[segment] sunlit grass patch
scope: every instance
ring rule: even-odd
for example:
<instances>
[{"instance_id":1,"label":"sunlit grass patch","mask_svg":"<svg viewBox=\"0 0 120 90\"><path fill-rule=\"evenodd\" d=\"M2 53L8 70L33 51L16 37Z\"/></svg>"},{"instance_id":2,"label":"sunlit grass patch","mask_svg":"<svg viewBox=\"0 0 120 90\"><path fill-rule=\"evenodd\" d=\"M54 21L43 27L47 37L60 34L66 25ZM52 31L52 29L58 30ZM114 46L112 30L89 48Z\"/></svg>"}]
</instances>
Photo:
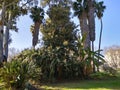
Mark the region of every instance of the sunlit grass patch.
<instances>
[{"instance_id":1,"label":"sunlit grass patch","mask_svg":"<svg viewBox=\"0 0 120 90\"><path fill-rule=\"evenodd\" d=\"M42 89L47 90L120 90L120 79L118 78L114 79L104 80L87 80L83 81L69 82L62 83L52 84L45 85L41 86Z\"/></svg>"}]
</instances>

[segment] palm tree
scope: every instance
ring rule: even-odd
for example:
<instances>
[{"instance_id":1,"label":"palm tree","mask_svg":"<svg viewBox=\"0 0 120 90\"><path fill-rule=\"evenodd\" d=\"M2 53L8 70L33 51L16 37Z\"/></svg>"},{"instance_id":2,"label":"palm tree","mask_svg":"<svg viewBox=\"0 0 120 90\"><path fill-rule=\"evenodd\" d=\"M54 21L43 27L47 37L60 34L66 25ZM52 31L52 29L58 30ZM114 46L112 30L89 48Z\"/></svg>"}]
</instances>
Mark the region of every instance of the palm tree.
<instances>
[{"instance_id":1,"label":"palm tree","mask_svg":"<svg viewBox=\"0 0 120 90\"><path fill-rule=\"evenodd\" d=\"M89 32L90 36L90 40L92 43L91 47L92 45L92 51L94 51L94 47L95 35L95 16L94 15L95 13L94 0L87 0L88 8L88 18L89 28L90 34Z\"/></svg>"},{"instance_id":2,"label":"palm tree","mask_svg":"<svg viewBox=\"0 0 120 90\"><path fill-rule=\"evenodd\" d=\"M96 2L95 5L96 10L95 8L96 11L96 14L98 18L98 20L99 18L101 23L100 34L99 40L98 53L98 61L99 63L99 58L101 45L102 32L103 28L103 24L102 20L104 9L105 11L106 6L103 5L103 1L99 2ZM97 67L97 71L99 71L99 67Z\"/></svg>"},{"instance_id":3,"label":"palm tree","mask_svg":"<svg viewBox=\"0 0 120 90\"><path fill-rule=\"evenodd\" d=\"M80 24L80 26L82 37L85 37L85 39L83 43L84 43L84 48L87 49L85 48L90 48L90 38L89 31L88 20L87 15L88 17L87 12L88 12L87 10L87 6L86 2L87 4L86 0L82 1L84 0L77 0L75 3L74 1L73 8L75 10L75 14L74 12L75 16L78 16Z\"/></svg>"},{"instance_id":4,"label":"palm tree","mask_svg":"<svg viewBox=\"0 0 120 90\"><path fill-rule=\"evenodd\" d=\"M95 2L94 0L87 0L88 8L88 18L89 28L89 32L91 44L91 49L94 53L94 48L95 34L95 15L94 17L95 13L94 1ZM93 61L93 72L95 72L95 66ZM93 58L95 57L93 56L92 56Z\"/></svg>"},{"instance_id":5,"label":"palm tree","mask_svg":"<svg viewBox=\"0 0 120 90\"><path fill-rule=\"evenodd\" d=\"M95 26L93 19L94 21L94 19L93 15L95 14L90 15L91 13L92 11L93 13L93 8L91 7L92 5L91 6L92 3L87 0L77 0L75 3L74 1L73 8L75 10L74 15L75 13L76 17L77 15L80 23L80 27L83 40L84 39L83 43L84 49L91 49L90 46L91 48L90 40L95 38L93 36L91 39L90 35L93 34L93 31L96 31L92 28L94 28L94 24ZM92 71L92 65L89 66L91 67L84 66L84 70L85 68L84 73L85 71L87 75L88 74ZM91 31L90 30L92 29L92 33L90 34ZM91 3L90 5L88 4ZM90 6L90 11L89 9ZM92 19L91 17L92 15ZM92 22L90 22L91 20ZM91 23L93 22L93 24Z\"/></svg>"},{"instance_id":6,"label":"palm tree","mask_svg":"<svg viewBox=\"0 0 120 90\"><path fill-rule=\"evenodd\" d=\"M36 6L31 9L31 13L30 17L33 19L34 25L33 38L32 43L32 45L35 49L35 47L38 42L38 38L40 25L41 24L44 17L44 13L43 9Z\"/></svg>"}]
</instances>

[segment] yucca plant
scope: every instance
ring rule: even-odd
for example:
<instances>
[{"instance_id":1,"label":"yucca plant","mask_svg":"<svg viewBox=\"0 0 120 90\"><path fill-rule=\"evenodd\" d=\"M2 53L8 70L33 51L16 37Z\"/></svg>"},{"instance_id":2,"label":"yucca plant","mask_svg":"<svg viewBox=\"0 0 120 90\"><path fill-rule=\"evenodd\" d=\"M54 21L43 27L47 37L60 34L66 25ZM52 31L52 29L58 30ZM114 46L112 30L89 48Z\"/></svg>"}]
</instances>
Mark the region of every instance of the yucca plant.
<instances>
[{"instance_id":1,"label":"yucca plant","mask_svg":"<svg viewBox=\"0 0 120 90\"><path fill-rule=\"evenodd\" d=\"M75 53L78 58L76 59L81 62L81 65L84 70L85 68L83 75L85 75L89 76L87 75L93 72L92 69L93 67L92 66L93 62L97 68L100 64L101 64L105 62L104 57L102 54L99 54L99 50L95 51L90 50L90 48L84 48L83 44L84 40L85 37L81 37L83 38L78 38L76 48L76 53ZM98 57L100 59L100 63L98 59Z\"/></svg>"}]
</instances>

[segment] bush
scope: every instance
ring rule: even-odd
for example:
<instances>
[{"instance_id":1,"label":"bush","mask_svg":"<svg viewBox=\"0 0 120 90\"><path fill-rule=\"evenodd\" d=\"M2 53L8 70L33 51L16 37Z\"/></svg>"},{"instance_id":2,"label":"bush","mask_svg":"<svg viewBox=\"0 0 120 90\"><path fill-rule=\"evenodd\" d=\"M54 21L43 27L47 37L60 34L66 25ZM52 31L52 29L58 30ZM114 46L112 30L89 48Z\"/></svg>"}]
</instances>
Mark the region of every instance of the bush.
<instances>
[{"instance_id":1,"label":"bush","mask_svg":"<svg viewBox=\"0 0 120 90\"><path fill-rule=\"evenodd\" d=\"M77 47L75 51L70 49L63 46L57 47L52 48L51 46L48 47L44 47L36 50L32 49L32 50L27 49L23 51L17 56L14 59L14 60L24 62L29 62L35 63L35 65L41 69L41 73L39 73L39 74L41 81L48 82L48 81L53 82L56 80L68 79L72 79L76 78L83 79L87 76L88 76L88 72L92 73L91 72L90 69L92 69L90 66L91 66L91 63L93 59L91 56L95 56L94 57L94 62L95 60L96 62L98 53L97 52L93 52L88 49L84 50L82 46L77 53ZM34 69L33 67L31 70ZM89 70L89 66L90 68ZM86 68L86 72L85 70ZM96 65L97 67L97 64Z\"/></svg>"},{"instance_id":2,"label":"bush","mask_svg":"<svg viewBox=\"0 0 120 90\"><path fill-rule=\"evenodd\" d=\"M96 79L94 80L99 79L101 79L99 80L104 79L108 79L114 77L114 76L106 72L95 72L97 73L93 73L88 76L92 79Z\"/></svg>"},{"instance_id":3,"label":"bush","mask_svg":"<svg viewBox=\"0 0 120 90\"><path fill-rule=\"evenodd\" d=\"M34 79L39 76L40 72L40 69L35 66L33 62L18 60L20 61L16 60L12 60L11 62L5 63L3 67L1 68L0 69L1 73L0 71L0 79L2 82L3 83L4 83L5 88L10 88L8 89L13 90L13 88L17 90L20 89L20 90L25 88L25 84L31 79Z\"/></svg>"},{"instance_id":4,"label":"bush","mask_svg":"<svg viewBox=\"0 0 120 90\"><path fill-rule=\"evenodd\" d=\"M32 59L36 61L36 64L41 68L42 76L42 80L40 81L51 81L49 82L53 81L52 82L56 80L69 79L76 78L80 77L78 78L83 78L84 74L83 76L83 67L80 61L76 60L76 57L70 56L69 57L69 53L65 54L63 53L65 52L64 48L60 47L58 50L57 48L53 49L43 48L38 51L38 53L32 55Z\"/></svg>"}]
</instances>

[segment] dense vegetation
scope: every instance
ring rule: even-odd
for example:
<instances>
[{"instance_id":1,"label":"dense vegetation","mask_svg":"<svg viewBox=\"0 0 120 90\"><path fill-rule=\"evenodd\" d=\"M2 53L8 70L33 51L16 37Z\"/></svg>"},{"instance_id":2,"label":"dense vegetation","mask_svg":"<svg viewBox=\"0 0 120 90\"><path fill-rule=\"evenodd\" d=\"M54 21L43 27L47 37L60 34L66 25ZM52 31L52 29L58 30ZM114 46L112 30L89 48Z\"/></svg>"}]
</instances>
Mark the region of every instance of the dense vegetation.
<instances>
[{"instance_id":1,"label":"dense vegetation","mask_svg":"<svg viewBox=\"0 0 120 90\"><path fill-rule=\"evenodd\" d=\"M71 0L64 0L66 1L61 0L57 1L58 0L41 0L42 6L37 5L37 0L25 0L26 2L21 7L20 3L23 3L22 0L18 1L19 0L13 0L14 4L11 4L12 1L11 1L7 3L7 0L4 1L3 0L0 8L2 11L3 15L15 13L11 18L12 19L2 17L1 21L5 19L8 19L9 24L11 22L21 15L24 15L30 13L30 16L34 23L31 27L31 31L33 37L32 42L33 49L26 49L14 57L12 58L10 62L3 62L3 54L5 54L7 60L7 54L4 53L3 46L3 33L0 32L1 37L0 38L1 39L0 44L0 60L1 66L0 71L0 82L2 82L3 86L3 88L9 88L10 90L27 89L32 88L31 83L32 85L34 81L37 82L55 82L64 80L85 79L102 79L101 76L113 76L114 69L110 69L110 71L108 67L107 73L94 73L98 71L99 71L99 66L103 64L105 62L104 57L104 56L100 54L100 46L98 51L94 51L95 31L95 19L94 15L95 13L100 20L103 16L103 12L105 8L102 1L100 2L89 0L76 0L75 2L71 2ZM74 14L76 17L77 15L80 22L80 30L79 30L77 25L71 20L71 11L72 7L74 10ZM43 35L42 41L43 40L44 41L44 45L40 48L35 49L38 42L39 44L39 37L38 39L39 32L40 30ZM16 5L14 8L15 8L16 12L13 12L13 7L11 6ZM6 24L2 24L0 25L3 29L2 25L6 27L8 23ZM5 6L4 6L4 4L9 6L10 3L11 7L12 8ZM6 48L5 52L8 52L8 47L4 47ZM45 14L49 16L46 18L44 17ZM8 26L8 30L12 28ZM3 9L5 8L9 10L8 11ZM81 29L81 34L79 33L80 31ZM6 40L10 39L8 38L8 36ZM48 8L46 11L46 7ZM0 30L2 30L1 27ZM15 24L10 24L13 25Z\"/></svg>"}]
</instances>

